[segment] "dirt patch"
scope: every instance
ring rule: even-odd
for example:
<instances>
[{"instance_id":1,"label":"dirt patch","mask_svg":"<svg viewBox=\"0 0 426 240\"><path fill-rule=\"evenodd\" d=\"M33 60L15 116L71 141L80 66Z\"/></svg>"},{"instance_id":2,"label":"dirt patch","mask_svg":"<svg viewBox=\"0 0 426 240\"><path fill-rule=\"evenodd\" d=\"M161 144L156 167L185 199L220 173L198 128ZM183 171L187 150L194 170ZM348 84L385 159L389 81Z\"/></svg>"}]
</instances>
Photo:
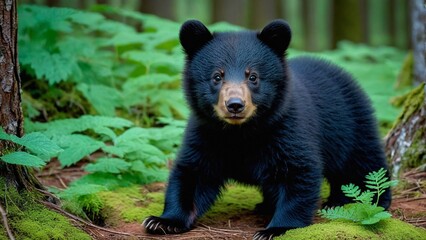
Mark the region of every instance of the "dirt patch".
<instances>
[{"instance_id":1,"label":"dirt patch","mask_svg":"<svg viewBox=\"0 0 426 240\"><path fill-rule=\"evenodd\" d=\"M254 232L265 227L269 220L269 216L259 216L248 210L245 210L237 214L233 215L226 219L215 219L207 217L201 218L194 229L190 232L178 235L156 236L148 235L144 233L140 223L127 223L123 222L119 223L114 227L106 229L114 232L109 232L103 229L80 223L78 224L95 239L105 240L108 239L116 240L123 239L176 239L180 240L187 239L251 239ZM402 179L404 187L396 190L390 210L394 217L401 220L416 226L426 228L426 172L417 170L413 170L404 174ZM80 166L75 166L65 169L60 169L59 164L53 161L41 172L37 174L42 183L48 186L54 186L63 189L72 181L86 174ZM164 183L154 183L141 188L141 192L164 192ZM315 224L324 220L315 217Z\"/></svg>"}]
</instances>

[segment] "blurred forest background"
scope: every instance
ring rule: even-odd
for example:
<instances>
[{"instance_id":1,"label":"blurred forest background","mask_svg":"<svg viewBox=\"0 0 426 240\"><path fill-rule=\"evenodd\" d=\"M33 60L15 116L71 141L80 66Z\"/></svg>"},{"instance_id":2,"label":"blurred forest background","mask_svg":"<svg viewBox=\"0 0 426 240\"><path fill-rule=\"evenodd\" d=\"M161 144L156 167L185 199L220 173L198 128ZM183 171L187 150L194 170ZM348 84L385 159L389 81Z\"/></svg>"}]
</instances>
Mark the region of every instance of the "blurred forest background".
<instances>
[{"instance_id":1,"label":"blurred forest background","mask_svg":"<svg viewBox=\"0 0 426 240\"><path fill-rule=\"evenodd\" d=\"M365 43L372 46L387 45L405 49L410 46L410 32L409 9L410 1L406 0L231 0L126 0L23 0L19 3L32 3L50 6L69 7L83 9L87 9L96 4L105 4L123 9L152 14L178 22L182 22L190 18L198 19L207 24L224 21L251 29L260 29L268 22L277 18L286 19L292 27L293 33L293 39L291 47L311 51L318 51L335 48L338 42L342 40L347 40L357 43Z\"/></svg>"}]
</instances>

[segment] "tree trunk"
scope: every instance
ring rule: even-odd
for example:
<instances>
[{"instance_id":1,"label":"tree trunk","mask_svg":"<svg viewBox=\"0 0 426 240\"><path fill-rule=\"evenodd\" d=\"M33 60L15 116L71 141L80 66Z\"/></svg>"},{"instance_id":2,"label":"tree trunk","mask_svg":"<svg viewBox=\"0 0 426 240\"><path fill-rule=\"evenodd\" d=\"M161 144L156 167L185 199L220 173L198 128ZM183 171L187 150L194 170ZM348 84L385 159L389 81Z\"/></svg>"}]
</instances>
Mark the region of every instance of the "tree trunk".
<instances>
[{"instance_id":1,"label":"tree trunk","mask_svg":"<svg viewBox=\"0 0 426 240\"><path fill-rule=\"evenodd\" d=\"M411 3L412 12L411 10L412 30L412 37L414 64L414 81L416 85L426 81L426 23L426 0L412 0Z\"/></svg>"},{"instance_id":2,"label":"tree trunk","mask_svg":"<svg viewBox=\"0 0 426 240\"><path fill-rule=\"evenodd\" d=\"M397 120L392 129L386 138L386 143L385 147L387 156L391 163L394 177L397 177L400 170L416 167L426 163L426 97L425 99L426 93L425 84L422 84L410 93L404 103L403 112Z\"/></svg>"},{"instance_id":3,"label":"tree trunk","mask_svg":"<svg viewBox=\"0 0 426 240\"><path fill-rule=\"evenodd\" d=\"M386 138L386 153L392 164L394 176L399 172L401 168L411 168L426 164L426 0L412 0L412 35L414 58L414 80L420 85L409 94L405 101L403 111Z\"/></svg>"},{"instance_id":4,"label":"tree trunk","mask_svg":"<svg viewBox=\"0 0 426 240\"><path fill-rule=\"evenodd\" d=\"M17 49L17 2L12 0L0 0L0 125L7 133L16 135L20 137L23 135L23 117L21 105L19 69ZM36 187L41 187L41 185L27 168L16 165L10 165L5 163L0 160L0 177L5 178L8 183L20 189L24 188L29 189ZM0 155L5 153L14 149L15 147L12 143L5 141L0 141Z\"/></svg>"}]
</instances>

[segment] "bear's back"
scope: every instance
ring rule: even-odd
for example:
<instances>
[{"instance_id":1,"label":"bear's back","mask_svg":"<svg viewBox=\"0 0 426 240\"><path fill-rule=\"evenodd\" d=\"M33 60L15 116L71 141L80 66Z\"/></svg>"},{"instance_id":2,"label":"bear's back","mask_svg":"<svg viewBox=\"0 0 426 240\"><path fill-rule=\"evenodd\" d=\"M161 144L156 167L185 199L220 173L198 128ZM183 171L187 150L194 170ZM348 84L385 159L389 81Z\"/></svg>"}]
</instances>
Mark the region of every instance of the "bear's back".
<instances>
[{"instance_id":1,"label":"bear's back","mask_svg":"<svg viewBox=\"0 0 426 240\"><path fill-rule=\"evenodd\" d=\"M373 115L373 111L369 100L360 87L350 74L341 68L325 60L311 57L298 57L289 60L288 63L294 81L299 81L308 91L317 110L319 122L318 123L320 129L323 154L326 161L342 161L337 158L343 159L347 159L352 152L353 147L359 144L360 139L372 137L376 136L377 132L370 129L376 129L376 123Z\"/></svg>"}]
</instances>

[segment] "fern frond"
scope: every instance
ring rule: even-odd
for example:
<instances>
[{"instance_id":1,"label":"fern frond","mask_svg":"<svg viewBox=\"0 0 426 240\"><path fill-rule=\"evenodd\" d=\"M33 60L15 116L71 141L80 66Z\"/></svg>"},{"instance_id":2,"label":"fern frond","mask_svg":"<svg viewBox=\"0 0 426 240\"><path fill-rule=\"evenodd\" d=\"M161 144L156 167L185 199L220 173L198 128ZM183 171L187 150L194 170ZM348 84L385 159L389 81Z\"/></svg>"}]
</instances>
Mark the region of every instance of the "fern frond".
<instances>
[{"instance_id":1,"label":"fern frond","mask_svg":"<svg viewBox=\"0 0 426 240\"><path fill-rule=\"evenodd\" d=\"M356 199L361 193L361 191L359 187L351 183L347 185L342 185L341 189L345 195L345 196Z\"/></svg>"},{"instance_id":2,"label":"fern frond","mask_svg":"<svg viewBox=\"0 0 426 240\"><path fill-rule=\"evenodd\" d=\"M371 204L374 196L375 194L375 193L368 190L363 192L356 198L355 199L355 200L361 203L366 204Z\"/></svg>"},{"instance_id":3,"label":"fern frond","mask_svg":"<svg viewBox=\"0 0 426 240\"><path fill-rule=\"evenodd\" d=\"M347 209L341 206L338 206L333 208L323 209L319 210L318 212L321 217L333 220L334 219L339 219L354 220L353 218L353 214L354 214L353 210Z\"/></svg>"}]
</instances>

